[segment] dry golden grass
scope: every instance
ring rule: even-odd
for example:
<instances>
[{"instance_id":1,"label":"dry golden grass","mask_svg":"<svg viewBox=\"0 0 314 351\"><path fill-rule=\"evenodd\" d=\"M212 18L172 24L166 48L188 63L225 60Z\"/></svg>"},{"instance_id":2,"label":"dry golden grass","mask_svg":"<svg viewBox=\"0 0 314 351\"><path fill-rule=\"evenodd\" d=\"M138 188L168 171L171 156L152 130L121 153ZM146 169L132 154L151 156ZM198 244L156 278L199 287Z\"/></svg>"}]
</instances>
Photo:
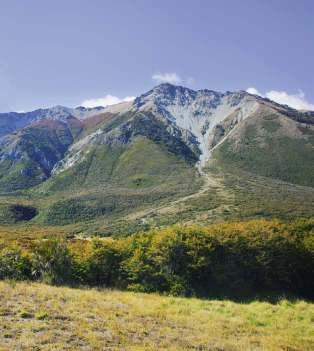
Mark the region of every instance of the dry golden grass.
<instances>
[{"instance_id":1,"label":"dry golden grass","mask_svg":"<svg viewBox=\"0 0 314 351\"><path fill-rule=\"evenodd\" d=\"M284 300L277 304L254 302L242 304L229 301L215 301L167 297L106 290L100 291L95 290L62 288L38 284L0 282L0 350L231 350L268 350L305 351L314 349L314 305L303 301L292 303Z\"/></svg>"},{"instance_id":2,"label":"dry golden grass","mask_svg":"<svg viewBox=\"0 0 314 351\"><path fill-rule=\"evenodd\" d=\"M60 237L65 237L68 232L66 227L49 226L27 225L0 225L0 242L18 242L22 243L31 240L41 238L48 238L57 236Z\"/></svg>"}]
</instances>

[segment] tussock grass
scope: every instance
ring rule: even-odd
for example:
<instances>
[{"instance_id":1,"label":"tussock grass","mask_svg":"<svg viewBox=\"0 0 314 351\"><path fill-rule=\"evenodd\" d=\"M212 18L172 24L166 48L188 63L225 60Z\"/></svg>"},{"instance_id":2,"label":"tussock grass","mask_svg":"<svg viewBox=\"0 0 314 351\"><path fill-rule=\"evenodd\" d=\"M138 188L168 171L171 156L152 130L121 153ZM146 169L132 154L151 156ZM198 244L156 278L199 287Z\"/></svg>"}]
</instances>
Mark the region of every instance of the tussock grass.
<instances>
[{"instance_id":1,"label":"tussock grass","mask_svg":"<svg viewBox=\"0 0 314 351\"><path fill-rule=\"evenodd\" d=\"M153 294L144 294L103 290L72 289L63 287L53 287L41 284L0 282L0 350L228 350L314 350L314 305L303 301L290 302L286 300L273 304L263 302L237 303L229 301L206 300L166 297Z\"/></svg>"}]
</instances>

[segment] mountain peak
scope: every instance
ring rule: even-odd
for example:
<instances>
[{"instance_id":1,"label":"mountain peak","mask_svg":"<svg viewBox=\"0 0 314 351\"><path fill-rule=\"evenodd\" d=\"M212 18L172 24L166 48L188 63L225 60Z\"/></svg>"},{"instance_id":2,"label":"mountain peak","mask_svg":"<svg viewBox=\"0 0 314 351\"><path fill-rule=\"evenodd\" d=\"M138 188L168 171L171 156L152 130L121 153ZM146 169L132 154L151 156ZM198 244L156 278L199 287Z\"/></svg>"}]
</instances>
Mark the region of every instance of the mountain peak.
<instances>
[{"instance_id":1,"label":"mountain peak","mask_svg":"<svg viewBox=\"0 0 314 351\"><path fill-rule=\"evenodd\" d=\"M238 121L245 118L257 108L257 104L255 99L247 100L248 95L246 92L224 93L206 89L200 90L193 90L189 88L168 83L164 83L157 86L135 99L133 106L140 111L150 111L172 123L184 130L187 130L195 136L198 142L201 153L200 161L202 165L206 162L210 154L211 144L216 126L221 122L229 115L235 113L234 119Z\"/></svg>"}]
</instances>

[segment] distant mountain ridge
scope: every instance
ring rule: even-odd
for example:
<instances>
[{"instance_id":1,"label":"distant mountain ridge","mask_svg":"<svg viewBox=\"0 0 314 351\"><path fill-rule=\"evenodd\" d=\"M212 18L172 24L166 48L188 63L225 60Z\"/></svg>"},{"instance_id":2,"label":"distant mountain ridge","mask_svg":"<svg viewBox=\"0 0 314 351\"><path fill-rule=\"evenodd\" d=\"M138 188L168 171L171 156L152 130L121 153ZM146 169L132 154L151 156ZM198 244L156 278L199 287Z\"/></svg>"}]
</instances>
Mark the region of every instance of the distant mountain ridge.
<instances>
[{"instance_id":1,"label":"distant mountain ridge","mask_svg":"<svg viewBox=\"0 0 314 351\"><path fill-rule=\"evenodd\" d=\"M5 135L9 134L21 129L34 122L39 121L43 119L48 119L61 121L65 121L69 117L75 117L81 119L86 118L100 112L104 109L103 107L87 108L81 106L74 108L70 108L62 106L55 106L50 108L40 109L28 112L16 112L0 113L0 138Z\"/></svg>"}]
</instances>

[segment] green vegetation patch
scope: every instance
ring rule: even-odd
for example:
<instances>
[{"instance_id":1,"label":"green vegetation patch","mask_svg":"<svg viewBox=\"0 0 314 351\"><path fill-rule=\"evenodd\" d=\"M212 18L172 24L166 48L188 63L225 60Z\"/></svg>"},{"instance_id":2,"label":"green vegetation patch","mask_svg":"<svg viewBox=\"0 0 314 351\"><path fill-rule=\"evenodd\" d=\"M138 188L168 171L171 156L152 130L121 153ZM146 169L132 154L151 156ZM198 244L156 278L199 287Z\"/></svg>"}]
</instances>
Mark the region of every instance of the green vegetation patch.
<instances>
[{"instance_id":1,"label":"green vegetation patch","mask_svg":"<svg viewBox=\"0 0 314 351\"><path fill-rule=\"evenodd\" d=\"M314 186L314 175L313 171L314 157L313 149L314 145L313 140L308 138L300 139L293 139L286 136L276 136L276 134L269 133L264 137L259 136L255 126L248 126L240 144L236 146L232 139L227 140L214 152L214 156L220 163L246 170L256 174L272 178L280 179L284 181L302 185ZM266 120L262 123L263 127L272 132L278 127L275 121Z\"/></svg>"}]
</instances>

